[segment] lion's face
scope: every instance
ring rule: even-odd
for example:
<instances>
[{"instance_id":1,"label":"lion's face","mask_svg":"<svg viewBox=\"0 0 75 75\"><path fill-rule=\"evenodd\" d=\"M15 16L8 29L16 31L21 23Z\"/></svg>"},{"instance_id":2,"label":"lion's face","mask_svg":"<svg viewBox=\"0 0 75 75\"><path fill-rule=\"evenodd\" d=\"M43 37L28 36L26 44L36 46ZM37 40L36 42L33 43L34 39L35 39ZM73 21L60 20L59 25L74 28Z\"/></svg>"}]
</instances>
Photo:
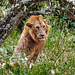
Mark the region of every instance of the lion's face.
<instances>
[{"instance_id":1,"label":"lion's face","mask_svg":"<svg viewBox=\"0 0 75 75\"><path fill-rule=\"evenodd\" d=\"M46 32L46 25L43 21L39 22L40 21L35 21L35 22L32 28L34 34L37 39L41 40L45 40Z\"/></svg>"},{"instance_id":2,"label":"lion's face","mask_svg":"<svg viewBox=\"0 0 75 75\"><path fill-rule=\"evenodd\" d=\"M29 28L29 32L32 38L34 39L41 40L45 40L46 37L49 31L48 25L47 24L47 20L43 20L42 17L38 16L33 18L31 18L35 20L31 20L30 19L31 23L27 22L26 24Z\"/></svg>"}]
</instances>

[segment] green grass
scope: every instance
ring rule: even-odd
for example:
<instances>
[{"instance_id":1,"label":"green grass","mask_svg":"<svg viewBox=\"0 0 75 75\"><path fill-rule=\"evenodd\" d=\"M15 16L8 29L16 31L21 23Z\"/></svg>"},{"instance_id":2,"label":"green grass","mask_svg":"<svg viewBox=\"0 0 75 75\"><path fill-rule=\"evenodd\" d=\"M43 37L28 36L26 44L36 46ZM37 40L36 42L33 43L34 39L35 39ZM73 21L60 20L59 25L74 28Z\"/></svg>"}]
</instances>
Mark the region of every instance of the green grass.
<instances>
[{"instance_id":1,"label":"green grass","mask_svg":"<svg viewBox=\"0 0 75 75\"><path fill-rule=\"evenodd\" d=\"M20 64L20 66L16 66L16 65L12 68L7 65L7 61L12 61L11 58L12 55L15 47L16 47L18 41L20 36L20 33L18 34L17 35L16 28L6 40L3 44L0 49L0 63L3 63L0 66L0 75L54 75L52 74L59 75L74 75L75 73L75 31L67 31L67 33L65 33L61 30L59 28L59 30L52 28L50 31L48 38L46 41L45 48L44 46L43 54L41 55L39 55L38 60L31 69L29 66L29 65L23 69L23 68L25 61L21 60L23 61L19 62ZM60 57L55 64L56 65L52 65L55 60L62 51L63 50L62 43L64 46L65 50L64 52ZM5 64L5 65L3 68L2 66L4 62ZM62 36L61 34L62 31Z\"/></svg>"}]
</instances>

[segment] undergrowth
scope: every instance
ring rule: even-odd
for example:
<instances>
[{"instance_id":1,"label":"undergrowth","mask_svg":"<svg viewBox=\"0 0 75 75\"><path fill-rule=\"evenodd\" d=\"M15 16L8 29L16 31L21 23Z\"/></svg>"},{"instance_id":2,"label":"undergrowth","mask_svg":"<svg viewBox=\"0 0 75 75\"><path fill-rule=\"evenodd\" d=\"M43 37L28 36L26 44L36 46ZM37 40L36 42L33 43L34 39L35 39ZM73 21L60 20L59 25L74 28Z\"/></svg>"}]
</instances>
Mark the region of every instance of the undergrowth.
<instances>
[{"instance_id":1,"label":"undergrowth","mask_svg":"<svg viewBox=\"0 0 75 75\"><path fill-rule=\"evenodd\" d=\"M58 30L53 28L51 28L48 38L46 41L46 43L42 54L40 55L39 56L37 61L30 69L30 66L29 65L25 67L25 69L23 68L25 60L21 60L23 61L19 62L20 64L20 66L15 65L13 68L9 67L7 63L7 61L11 61L11 57L14 51L14 47L15 48L20 37L20 32L19 34L16 30L16 28L6 40L0 48L0 75L74 75L75 73L75 33L74 29L73 31L67 31L67 33L64 33L64 31L59 29ZM65 50L61 56L60 57L55 64L56 65L52 65L53 63L61 52L62 52L63 49L62 44L64 45Z\"/></svg>"}]
</instances>

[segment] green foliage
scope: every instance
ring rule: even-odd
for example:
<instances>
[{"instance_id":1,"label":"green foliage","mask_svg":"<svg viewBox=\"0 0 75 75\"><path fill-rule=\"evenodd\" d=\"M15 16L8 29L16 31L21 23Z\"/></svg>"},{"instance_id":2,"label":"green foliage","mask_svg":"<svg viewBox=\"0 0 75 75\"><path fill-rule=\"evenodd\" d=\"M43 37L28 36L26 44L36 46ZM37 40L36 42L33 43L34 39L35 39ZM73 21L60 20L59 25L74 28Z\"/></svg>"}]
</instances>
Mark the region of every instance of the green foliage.
<instances>
[{"instance_id":1,"label":"green foliage","mask_svg":"<svg viewBox=\"0 0 75 75\"><path fill-rule=\"evenodd\" d=\"M34 7L34 10L37 10L39 11L46 8L48 6L48 2L46 1L44 1L40 3L36 6L36 9Z\"/></svg>"},{"instance_id":2,"label":"green foliage","mask_svg":"<svg viewBox=\"0 0 75 75\"><path fill-rule=\"evenodd\" d=\"M71 17L67 16L65 13L58 10L59 11L53 11L55 12L51 13L52 14L48 16L50 17L47 16L50 21L49 20L49 24L53 25L51 26L57 29L61 29L70 30L68 29L73 30L75 29L75 20L71 19ZM39 10L47 8L49 8L49 7L48 3L44 2L42 2L42 3L38 5L38 9L39 7L38 11ZM59 1L53 0L52 1L52 7L58 7L58 5L60 5ZM67 4L63 5L62 5L61 9L62 7L66 8ZM75 13L75 10L70 10L74 13Z\"/></svg>"},{"instance_id":3,"label":"green foliage","mask_svg":"<svg viewBox=\"0 0 75 75\"><path fill-rule=\"evenodd\" d=\"M64 13L62 14L56 15L56 13L54 13L49 16L46 17L49 19L48 25L49 24L53 27L57 29L61 29L70 30L68 29L73 30L75 29L75 21L73 20Z\"/></svg>"},{"instance_id":4,"label":"green foliage","mask_svg":"<svg viewBox=\"0 0 75 75\"><path fill-rule=\"evenodd\" d=\"M2 16L3 11L5 10L5 6L3 7L0 6L0 15Z\"/></svg>"},{"instance_id":5,"label":"green foliage","mask_svg":"<svg viewBox=\"0 0 75 75\"><path fill-rule=\"evenodd\" d=\"M75 28L75 24L73 20L64 13L61 15L61 18L59 18L58 26L59 26L62 28L68 28L72 30ZM61 26L61 25L62 25L63 26Z\"/></svg>"}]
</instances>

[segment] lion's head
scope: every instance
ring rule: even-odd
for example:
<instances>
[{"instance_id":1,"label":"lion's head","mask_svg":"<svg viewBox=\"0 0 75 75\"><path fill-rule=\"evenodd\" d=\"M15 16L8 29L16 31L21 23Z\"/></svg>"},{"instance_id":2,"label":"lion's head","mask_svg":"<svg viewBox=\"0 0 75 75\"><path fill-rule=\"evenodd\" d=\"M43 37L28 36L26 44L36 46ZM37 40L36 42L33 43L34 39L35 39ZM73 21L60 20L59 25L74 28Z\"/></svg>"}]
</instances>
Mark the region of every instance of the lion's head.
<instances>
[{"instance_id":1,"label":"lion's head","mask_svg":"<svg viewBox=\"0 0 75 75\"><path fill-rule=\"evenodd\" d=\"M49 32L50 27L49 26L48 24L47 26L47 19L45 20L43 20L42 15L38 15L36 16L34 15L29 18L27 23L26 24L26 25L29 29L29 33L31 36L35 41L40 40L38 41L44 40L45 40L45 39L47 36Z\"/></svg>"}]
</instances>

